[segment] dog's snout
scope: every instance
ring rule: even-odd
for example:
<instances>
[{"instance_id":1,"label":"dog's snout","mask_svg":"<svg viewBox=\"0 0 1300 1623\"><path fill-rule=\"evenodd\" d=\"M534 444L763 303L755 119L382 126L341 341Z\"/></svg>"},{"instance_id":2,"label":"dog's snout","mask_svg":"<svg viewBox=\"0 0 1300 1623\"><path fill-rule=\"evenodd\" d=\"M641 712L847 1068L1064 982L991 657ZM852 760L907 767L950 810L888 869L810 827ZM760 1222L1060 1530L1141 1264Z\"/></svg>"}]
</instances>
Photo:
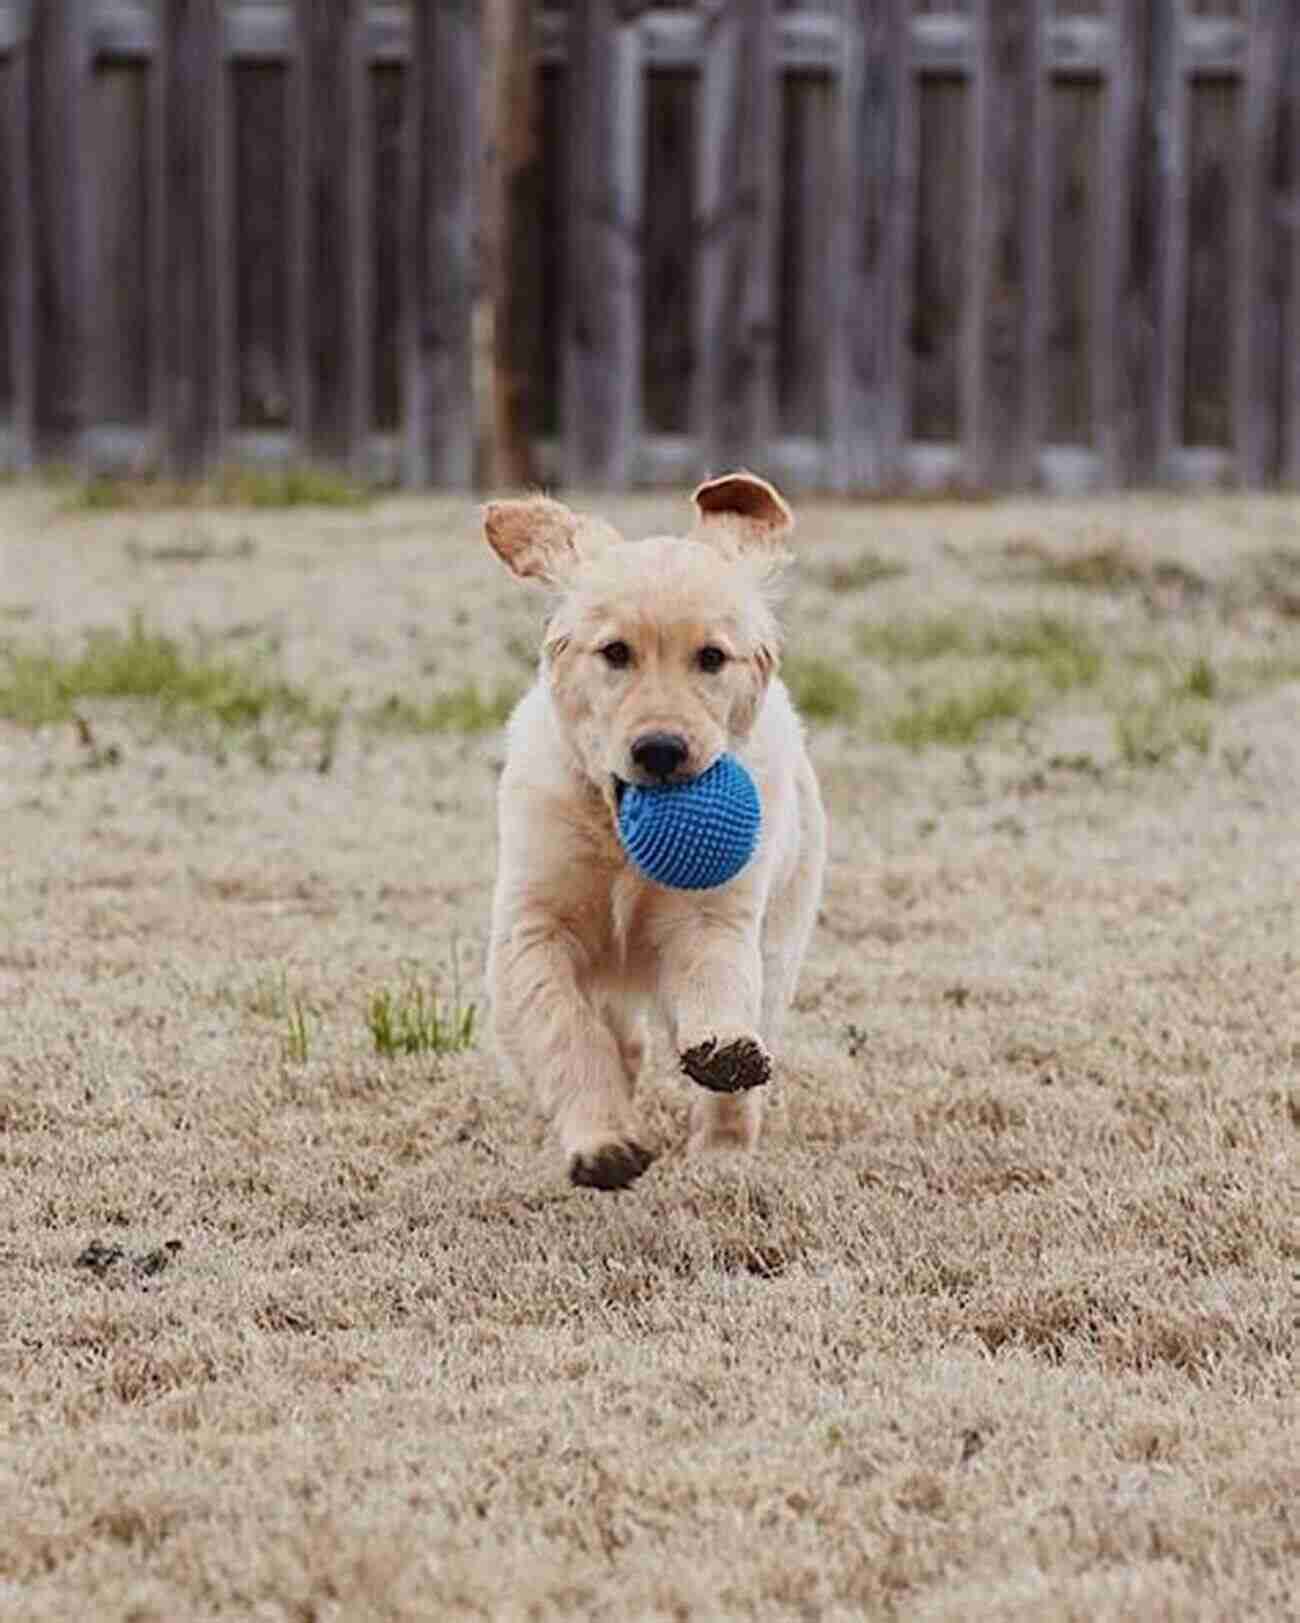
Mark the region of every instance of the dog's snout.
<instances>
[{"instance_id":1,"label":"dog's snout","mask_svg":"<svg viewBox=\"0 0 1300 1623\"><path fill-rule=\"evenodd\" d=\"M666 780L674 774L686 760L689 752L687 741L681 735L664 732L651 732L643 735L634 742L630 751L632 759L636 766L652 777Z\"/></svg>"}]
</instances>

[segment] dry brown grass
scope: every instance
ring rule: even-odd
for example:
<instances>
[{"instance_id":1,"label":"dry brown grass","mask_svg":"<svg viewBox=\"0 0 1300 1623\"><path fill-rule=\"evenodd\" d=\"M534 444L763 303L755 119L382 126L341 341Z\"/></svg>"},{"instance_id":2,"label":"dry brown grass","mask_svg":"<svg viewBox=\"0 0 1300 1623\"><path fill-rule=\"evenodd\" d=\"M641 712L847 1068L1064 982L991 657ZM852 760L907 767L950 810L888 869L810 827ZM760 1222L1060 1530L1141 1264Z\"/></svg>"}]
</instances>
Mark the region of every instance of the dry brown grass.
<instances>
[{"instance_id":1,"label":"dry brown grass","mask_svg":"<svg viewBox=\"0 0 1300 1623\"><path fill-rule=\"evenodd\" d=\"M163 633L271 639L283 679L344 711L334 749L218 750L160 726L144 701L94 699L39 731L0 721L0 1148L5 1196L0 1327L0 1615L13 1620L564 1618L1248 1619L1294 1617L1300 1540L1296 1357L1300 1117L1300 693L1290 601L1275 587L1300 547L1295 504L1237 499L806 510L803 545L817 565L791 592L792 647L842 665L861 701L813 735L834 824L832 872L765 1147L753 1165L665 1158L625 1197L572 1192L539 1140L530 1103L498 1085L485 1053L377 1055L365 1015L376 991L447 981L453 945L476 976L492 872L493 735L367 728L367 707L515 680L533 620L477 541L469 504L399 501L361 513L68 515L54 496L18 488L0 494L0 645L76 650L84 628L127 626L135 610ZM930 623L946 613L978 627L1050 614L1089 630L1105 659L1095 682L1063 689L1018 660L1030 709L959 748L889 742L893 717L1004 672L983 633L913 661L864 654L863 625ZM655 1082L649 1119L667 1147L682 1135L682 1084ZM677 503L612 503L631 531L679 517Z\"/></svg>"}]
</instances>

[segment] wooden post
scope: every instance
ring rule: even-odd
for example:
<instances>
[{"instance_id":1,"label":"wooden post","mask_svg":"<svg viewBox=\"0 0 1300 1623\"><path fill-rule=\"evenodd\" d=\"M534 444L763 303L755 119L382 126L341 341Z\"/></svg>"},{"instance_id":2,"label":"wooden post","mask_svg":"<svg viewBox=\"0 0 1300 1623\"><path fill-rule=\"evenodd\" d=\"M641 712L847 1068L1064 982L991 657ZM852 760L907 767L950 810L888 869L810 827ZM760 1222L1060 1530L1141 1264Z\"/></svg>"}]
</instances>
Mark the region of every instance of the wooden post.
<instances>
[{"instance_id":1,"label":"wooden post","mask_svg":"<svg viewBox=\"0 0 1300 1623\"><path fill-rule=\"evenodd\" d=\"M700 354L693 426L701 449L701 472L716 472L745 464L762 466L774 421L776 206L781 145L774 0L714 0L706 14L700 110L698 309L696 340Z\"/></svg>"},{"instance_id":2,"label":"wooden post","mask_svg":"<svg viewBox=\"0 0 1300 1623\"><path fill-rule=\"evenodd\" d=\"M633 477L640 436L641 326L641 200L643 89L635 6L608 0L576 0L570 13L568 72L568 178L569 235L565 281L562 424L566 478L572 483L609 487L625 486Z\"/></svg>"},{"instance_id":3,"label":"wooden post","mask_svg":"<svg viewBox=\"0 0 1300 1623\"><path fill-rule=\"evenodd\" d=\"M296 0L297 40L294 151L296 213L292 265L293 307L299 313L294 339L295 416L300 436L313 458L358 471L362 470L372 413L370 237L367 206L372 154L364 50L365 0Z\"/></svg>"},{"instance_id":4,"label":"wooden post","mask_svg":"<svg viewBox=\"0 0 1300 1623\"><path fill-rule=\"evenodd\" d=\"M10 96L8 104L0 113L5 119L4 137L11 159L4 213L10 228L9 255L9 318L12 401L16 471L30 471L35 462L34 265L32 225L32 196L33 182L30 147L30 94L31 50L29 38L21 38L12 51L8 73Z\"/></svg>"},{"instance_id":5,"label":"wooden post","mask_svg":"<svg viewBox=\"0 0 1300 1623\"><path fill-rule=\"evenodd\" d=\"M541 363L539 297L541 200L540 89L534 56L533 0L489 0L485 122L485 180L480 218L492 315L492 385L491 430L486 482L493 488L525 487L538 481L532 441L535 430L537 381Z\"/></svg>"},{"instance_id":6,"label":"wooden post","mask_svg":"<svg viewBox=\"0 0 1300 1623\"><path fill-rule=\"evenodd\" d=\"M916 226L917 166L917 101L909 47L911 0L848 0L842 28L831 276L832 303L829 353L832 487L839 493L886 489L897 483L907 420L906 335L910 312L910 275Z\"/></svg>"},{"instance_id":7,"label":"wooden post","mask_svg":"<svg viewBox=\"0 0 1300 1623\"><path fill-rule=\"evenodd\" d=\"M1183 0L1111 0L1111 33L1104 167L1100 341L1105 347L1098 378L1100 438L1108 479L1117 485L1169 479L1174 449L1181 436L1182 368L1186 270L1185 84L1181 56Z\"/></svg>"},{"instance_id":8,"label":"wooden post","mask_svg":"<svg viewBox=\"0 0 1300 1623\"><path fill-rule=\"evenodd\" d=\"M975 141L971 280L963 359L963 431L966 477L974 487L1025 487L1034 477L1038 425L1033 411L1035 380L1044 363L1042 321L1043 163L1049 150L1044 127L1043 50L1046 0L980 0L977 22L978 47L974 88Z\"/></svg>"},{"instance_id":9,"label":"wooden post","mask_svg":"<svg viewBox=\"0 0 1300 1623\"><path fill-rule=\"evenodd\" d=\"M1280 171L1275 206L1278 216L1279 248L1284 286L1283 341L1285 348L1281 380L1281 431L1280 472L1283 482L1300 489L1300 18L1294 6L1284 7L1283 44L1278 48L1282 62L1278 127Z\"/></svg>"},{"instance_id":10,"label":"wooden post","mask_svg":"<svg viewBox=\"0 0 1300 1623\"><path fill-rule=\"evenodd\" d=\"M34 7L27 55L31 169L32 335L33 430L37 457L80 465L85 453L85 432L89 425L89 369L91 318L90 246L91 242L90 195L86 154L91 64L91 0L66 0Z\"/></svg>"},{"instance_id":11,"label":"wooden post","mask_svg":"<svg viewBox=\"0 0 1300 1623\"><path fill-rule=\"evenodd\" d=\"M474 240L479 131L477 105L479 7L476 0L441 0L412 7L412 48L408 77L403 253L406 273L402 346L406 403L403 466L405 483L466 488L473 482L475 425L471 333L476 266Z\"/></svg>"},{"instance_id":12,"label":"wooden post","mask_svg":"<svg viewBox=\"0 0 1300 1623\"><path fill-rule=\"evenodd\" d=\"M224 35L222 0L171 0L162 10L163 121L165 132L163 213L165 238L163 278L155 305L160 314L164 383L161 405L167 470L179 478L200 478L220 461L228 419L231 271L228 236Z\"/></svg>"}]
</instances>

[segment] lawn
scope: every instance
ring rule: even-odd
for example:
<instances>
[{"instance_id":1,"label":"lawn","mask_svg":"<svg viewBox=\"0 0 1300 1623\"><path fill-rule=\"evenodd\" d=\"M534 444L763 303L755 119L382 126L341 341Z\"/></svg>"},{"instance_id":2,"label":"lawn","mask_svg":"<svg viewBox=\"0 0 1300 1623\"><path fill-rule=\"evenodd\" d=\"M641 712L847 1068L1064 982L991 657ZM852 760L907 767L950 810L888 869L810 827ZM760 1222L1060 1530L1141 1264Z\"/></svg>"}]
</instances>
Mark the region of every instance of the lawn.
<instances>
[{"instance_id":1,"label":"lawn","mask_svg":"<svg viewBox=\"0 0 1300 1623\"><path fill-rule=\"evenodd\" d=\"M481 989L501 717L528 679L541 616L478 540L476 507L453 499L179 508L9 484L0 491L0 1137L5 1219L0 1256L0 1613L6 1620L353 1619L1275 1619L1295 1616L1300 1552L1300 503L1247 496L804 507L787 602L790 683L805 706L833 826L827 890L756 1158L692 1162L681 1154L688 1087L660 1055L645 1114L662 1157L629 1193L573 1191L527 1100L495 1077ZM600 503L629 534L679 526L685 502L657 496Z\"/></svg>"}]
</instances>

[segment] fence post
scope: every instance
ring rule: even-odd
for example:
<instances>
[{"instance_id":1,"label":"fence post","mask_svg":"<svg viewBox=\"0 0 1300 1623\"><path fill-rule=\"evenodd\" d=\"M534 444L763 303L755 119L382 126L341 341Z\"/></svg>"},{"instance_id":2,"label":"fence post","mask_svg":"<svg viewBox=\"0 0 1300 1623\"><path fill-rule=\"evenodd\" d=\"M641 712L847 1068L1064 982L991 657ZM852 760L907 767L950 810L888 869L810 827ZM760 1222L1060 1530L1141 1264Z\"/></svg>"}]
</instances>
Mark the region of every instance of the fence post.
<instances>
[{"instance_id":1,"label":"fence post","mask_svg":"<svg viewBox=\"0 0 1300 1623\"><path fill-rule=\"evenodd\" d=\"M616 0L574 0L568 28L568 248L565 271L562 415L566 477L570 482L599 486L625 486L633 476L641 428L642 276L641 222L643 86L636 4L618 4Z\"/></svg>"},{"instance_id":2,"label":"fence post","mask_svg":"<svg viewBox=\"0 0 1300 1623\"><path fill-rule=\"evenodd\" d=\"M962 370L964 460L967 480L976 487L1026 486L1035 472L1037 414L1033 411L1037 378L1043 364L1042 261L1045 141L1043 59L1046 0L980 0L977 18L977 54L974 73L975 139L971 281Z\"/></svg>"},{"instance_id":3,"label":"fence post","mask_svg":"<svg viewBox=\"0 0 1300 1623\"><path fill-rule=\"evenodd\" d=\"M31 140L32 345L33 426L36 456L81 465L85 455L85 437L89 424L89 368L92 289L89 272L91 239L90 194L86 156L91 84L90 0L68 0L33 6L28 51L28 87Z\"/></svg>"},{"instance_id":4,"label":"fence post","mask_svg":"<svg viewBox=\"0 0 1300 1623\"><path fill-rule=\"evenodd\" d=\"M1300 489L1300 17L1293 6L1284 7L1286 24L1281 54L1283 62L1279 116L1279 148L1282 164L1275 207L1278 212L1280 270L1286 290L1284 297L1283 338L1286 355L1282 364L1281 395L1281 443L1280 471L1283 482Z\"/></svg>"},{"instance_id":5,"label":"fence post","mask_svg":"<svg viewBox=\"0 0 1300 1623\"><path fill-rule=\"evenodd\" d=\"M841 24L840 84L831 257L832 330L828 351L831 428L831 486L838 493L885 489L897 482L906 423L906 334L910 311L909 285L915 232L917 165L917 114L910 48L910 0L848 0Z\"/></svg>"},{"instance_id":6,"label":"fence post","mask_svg":"<svg viewBox=\"0 0 1300 1623\"><path fill-rule=\"evenodd\" d=\"M313 457L359 471L363 463L372 414L370 230L367 209L371 168L371 119L368 115L364 50L365 0L295 0L298 50L294 99L295 221L291 283L298 316L294 338L295 417L301 439Z\"/></svg>"},{"instance_id":7,"label":"fence post","mask_svg":"<svg viewBox=\"0 0 1300 1623\"><path fill-rule=\"evenodd\" d=\"M698 437L704 473L763 460L774 422L776 206L780 157L780 111L774 0L751 0L745 6L714 0L705 17L700 110L700 146L696 341L699 349L693 428Z\"/></svg>"},{"instance_id":8,"label":"fence post","mask_svg":"<svg viewBox=\"0 0 1300 1623\"><path fill-rule=\"evenodd\" d=\"M471 328L476 268L475 217L479 130L477 108L479 7L476 0L440 0L412 6L412 48L407 80L406 169L401 240L406 276L403 292L402 349L406 406L403 463L404 483L468 487L473 481L475 425Z\"/></svg>"},{"instance_id":9,"label":"fence post","mask_svg":"<svg viewBox=\"0 0 1300 1623\"><path fill-rule=\"evenodd\" d=\"M1117 485L1168 479L1181 430L1182 370L1186 269L1186 98L1182 54L1183 0L1111 0L1101 245L1103 250L1100 337L1104 350L1098 382L1099 430L1108 481Z\"/></svg>"},{"instance_id":10,"label":"fence post","mask_svg":"<svg viewBox=\"0 0 1300 1623\"><path fill-rule=\"evenodd\" d=\"M228 239L224 9L221 0L171 0L162 9L162 48L164 153L162 210L164 242L162 283L156 306L160 315L163 386L161 408L166 467L176 477L196 478L212 470L222 453L228 414L231 256Z\"/></svg>"},{"instance_id":11,"label":"fence post","mask_svg":"<svg viewBox=\"0 0 1300 1623\"><path fill-rule=\"evenodd\" d=\"M2 136L10 156L4 212L10 231L9 258L9 326L15 463L17 471L29 471L35 462L34 394L35 390L34 325L34 256L32 234L32 201L33 183L30 141L30 106L31 47L29 31L20 32L11 53L8 73L10 96L7 104L0 112L7 122Z\"/></svg>"}]
</instances>

